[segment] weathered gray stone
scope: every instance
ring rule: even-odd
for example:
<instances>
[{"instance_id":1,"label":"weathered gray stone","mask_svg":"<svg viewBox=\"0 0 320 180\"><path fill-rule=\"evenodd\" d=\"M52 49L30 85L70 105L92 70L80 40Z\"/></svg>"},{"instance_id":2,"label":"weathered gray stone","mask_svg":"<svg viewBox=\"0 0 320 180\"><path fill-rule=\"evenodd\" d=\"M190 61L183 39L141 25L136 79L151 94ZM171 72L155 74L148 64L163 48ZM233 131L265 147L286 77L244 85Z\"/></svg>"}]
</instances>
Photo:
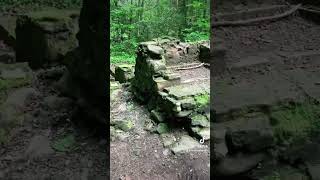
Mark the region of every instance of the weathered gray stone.
<instances>
[{"instance_id":1,"label":"weathered gray stone","mask_svg":"<svg viewBox=\"0 0 320 180\"><path fill-rule=\"evenodd\" d=\"M162 72L160 71L166 70L166 68L165 61L163 60L147 60L147 62L151 71L155 74L159 74Z\"/></svg>"},{"instance_id":2,"label":"weathered gray stone","mask_svg":"<svg viewBox=\"0 0 320 180\"><path fill-rule=\"evenodd\" d=\"M164 145L164 147L168 147L173 144L177 141L176 137L172 134L168 133L164 133L159 136L162 138L162 141Z\"/></svg>"},{"instance_id":3,"label":"weathered gray stone","mask_svg":"<svg viewBox=\"0 0 320 180\"><path fill-rule=\"evenodd\" d=\"M271 130L253 129L249 129L247 130L239 130L233 131L231 130L226 132L226 143L230 152L236 152L240 151L247 152L256 153L254 152L262 151L275 145L273 134Z\"/></svg>"},{"instance_id":4,"label":"weathered gray stone","mask_svg":"<svg viewBox=\"0 0 320 180\"><path fill-rule=\"evenodd\" d=\"M109 123L112 125L121 130L126 132L129 131L134 128L134 125L132 121L130 120L124 119L126 120L113 120Z\"/></svg>"},{"instance_id":5,"label":"weathered gray stone","mask_svg":"<svg viewBox=\"0 0 320 180\"><path fill-rule=\"evenodd\" d=\"M200 43L199 50L199 57L200 61L207 62L209 62L209 60L211 57L210 50L210 46L209 42L201 44Z\"/></svg>"},{"instance_id":6,"label":"weathered gray stone","mask_svg":"<svg viewBox=\"0 0 320 180\"><path fill-rule=\"evenodd\" d=\"M187 117L194 111L190 110L185 110L187 111L181 111L177 113L176 112L176 117L183 118Z\"/></svg>"},{"instance_id":7,"label":"weathered gray stone","mask_svg":"<svg viewBox=\"0 0 320 180\"><path fill-rule=\"evenodd\" d=\"M15 62L15 56L14 52L4 52L0 51L0 63L10 64Z\"/></svg>"},{"instance_id":8,"label":"weathered gray stone","mask_svg":"<svg viewBox=\"0 0 320 180\"><path fill-rule=\"evenodd\" d=\"M214 167L214 171L213 173L217 176L233 176L238 175L242 173L244 173L256 167L260 161L261 162L265 157L265 155L263 154L257 153L259 154L247 154L249 155L243 154L237 154L233 156L228 156L221 161L215 166Z\"/></svg>"},{"instance_id":9,"label":"weathered gray stone","mask_svg":"<svg viewBox=\"0 0 320 180\"><path fill-rule=\"evenodd\" d=\"M194 126L208 127L210 126L210 122L209 121L206 117L206 116L199 114L195 114L191 116L191 125Z\"/></svg>"},{"instance_id":10,"label":"weathered gray stone","mask_svg":"<svg viewBox=\"0 0 320 180\"><path fill-rule=\"evenodd\" d=\"M191 84L183 84L169 87L164 89L170 95L178 99L181 99L188 96L193 96L201 94L208 93L210 89L210 88L209 84L202 83L204 84L199 84L196 86L195 86Z\"/></svg>"},{"instance_id":11,"label":"weathered gray stone","mask_svg":"<svg viewBox=\"0 0 320 180\"><path fill-rule=\"evenodd\" d=\"M22 80L23 79L27 81L31 81L32 77L33 79L33 74L27 63L23 63L5 64L1 64L0 62L0 77L1 79L10 80L18 79Z\"/></svg>"},{"instance_id":12,"label":"weathered gray stone","mask_svg":"<svg viewBox=\"0 0 320 180\"><path fill-rule=\"evenodd\" d=\"M195 150L197 148L201 148L201 146L198 141L189 136L185 135L179 139L177 143L176 143L170 148L173 152L174 154L185 153L189 151Z\"/></svg>"},{"instance_id":13,"label":"weathered gray stone","mask_svg":"<svg viewBox=\"0 0 320 180\"><path fill-rule=\"evenodd\" d=\"M179 100L181 104L182 109L185 110L183 109L190 110L196 108L196 103L193 97L189 97L181 100Z\"/></svg>"},{"instance_id":14,"label":"weathered gray stone","mask_svg":"<svg viewBox=\"0 0 320 180\"><path fill-rule=\"evenodd\" d=\"M120 82L121 83L130 82L134 76L134 65L124 64L120 64L122 65L116 65L115 68L115 80Z\"/></svg>"},{"instance_id":15,"label":"weathered gray stone","mask_svg":"<svg viewBox=\"0 0 320 180\"><path fill-rule=\"evenodd\" d=\"M160 46L157 46L150 44L146 46L148 47L147 48L150 54L148 54L152 57L153 56L159 56L163 55L164 51Z\"/></svg>"},{"instance_id":16,"label":"weathered gray stone","mask_svg":"<svg viewBox=\"0 0 320 180\"><path fill-rule=\"evenodd\" d=\"M200 128L200 130L196 133L204 140L209 140L210 138L210 128Z\"/></svg>"},{"instance_id":17,"label":"weathered gray stone","mask_svg":"<svg viewBox=\"0 0 320 180\"><path fill-rule=\"evenodd\" d=\"M159 134L168 133L170 129L169 128L167 124L165 123L159 123L156 130Z\"/></svg>"},{"instance_id":18,"label":"weathered gray stone","mask_svg":"<svg viewBox=\"0 0 320 180\"><path fill-rule=\"evenodd\" d=\"M17 61L22 62L29 62L32 69L37 69L46 65L53 63L61 62L64 55L68 52L73 49L77 46L76 34L78 30L78 20L79 12L75 11L58 10L54 9L50 9L38 12L34 12L18 17L17 21L16 34L16 55Z\"/></svg>"}]
</instances>

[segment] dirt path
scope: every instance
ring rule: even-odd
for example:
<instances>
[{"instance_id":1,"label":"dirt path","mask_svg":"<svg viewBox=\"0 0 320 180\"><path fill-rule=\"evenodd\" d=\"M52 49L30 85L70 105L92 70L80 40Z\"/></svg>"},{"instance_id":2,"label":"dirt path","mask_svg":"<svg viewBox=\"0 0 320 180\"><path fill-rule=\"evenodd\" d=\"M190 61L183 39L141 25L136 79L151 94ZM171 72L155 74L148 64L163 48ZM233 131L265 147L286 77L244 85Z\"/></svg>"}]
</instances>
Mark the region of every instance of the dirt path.
<instances>
[{"instance_id":1,"label":"dirt path","mask_svg":"<svg viewBox=\"0 0 320 180\"><path fill-rule=\"evenodd\" d=\"M28 87L21 87L17 89L12 89L10 94L8 95L8 99L12 98L11 95L16 95L23 94L27 89L31 89L35 93L30 93L28 98L22 99L17 99L17 103L24 104L23 108L25 109L22 115L23 119L19 125L11 130L11 136L8 143L2 144L0 150L0 179L24 179L28 180L43 179L104 179L107 177L106 148L105 149L106 140L102 137L95 136L93 131L88 129L77 126L70 121L74 107L72 100L64 97L59 97L58 93L53 90L54 79L59 78L55 74L52 78L49 74L60 70L57 68L50 71L40 73L36 73L38 78L33 84Z\"/></svg>"},{"instance_id":2,"label":"dirt path","mask_svg":"<svg viewBox=\"0 0 320 180\"><path fill-rule=\"evenodd\" d=\"M209 154L209 147L205 144L203 148L181 154L173 154L169 148L165 148L163 140L159 134L146 130L148 126L152 125L152 121L149 113L145 107L136 103L132 98L132 96L128 88L124 87L114 94L114 98L111 102L111 119L127 119L132 121L134 125L133 129L127 132L120 131L113 133L110 152L111 154L111 179L115 180L120 178L124 179L141 180L150 180L154 179L161 180L170 179L174 180L179 179L210 179L209 168L210 157ZM187 133L182 130L178 131L174 131L173 136L178 137Z\"/></svg>"}]
</instances>

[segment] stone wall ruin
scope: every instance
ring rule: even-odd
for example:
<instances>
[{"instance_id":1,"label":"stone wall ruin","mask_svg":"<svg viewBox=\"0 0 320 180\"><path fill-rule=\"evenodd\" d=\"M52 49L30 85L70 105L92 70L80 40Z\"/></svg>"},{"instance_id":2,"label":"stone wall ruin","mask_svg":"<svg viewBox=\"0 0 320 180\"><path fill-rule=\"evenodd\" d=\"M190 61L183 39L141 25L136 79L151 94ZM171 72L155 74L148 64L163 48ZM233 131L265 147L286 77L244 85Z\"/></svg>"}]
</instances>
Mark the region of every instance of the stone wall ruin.
<instances>
[{"instance_id":1,"label":"stone wall ruin","mask_svg":"<svg viewBox=\"0 0 320 180\"><path fill-rule=\"evenodd\" d=\"M209 128L210 124L209 99L209 92L210 88L209 83L209 70L198 60L201 59L199 48L203 46L201 43L188 50L183 48L178 44L183 44L184 47L191 47L186 43L181 43L166 41L165 45L157 42L158 41L152 41L148 42L139 43L135 68L134 73L135 75L131 82L132 88L137 98L142 101L148 104L152 116L159 125L166 123L180 122L180 124L186 124L187 128L198 137L207 140L210 138L210 132ZM184 50L197 52L193 59L193 64L189 59L188 63L181 64L181 59L188 59L183 57L178 59L174 66L175 59L171 55L174 44L183 53Z\"/></svg>"}]
</instances>

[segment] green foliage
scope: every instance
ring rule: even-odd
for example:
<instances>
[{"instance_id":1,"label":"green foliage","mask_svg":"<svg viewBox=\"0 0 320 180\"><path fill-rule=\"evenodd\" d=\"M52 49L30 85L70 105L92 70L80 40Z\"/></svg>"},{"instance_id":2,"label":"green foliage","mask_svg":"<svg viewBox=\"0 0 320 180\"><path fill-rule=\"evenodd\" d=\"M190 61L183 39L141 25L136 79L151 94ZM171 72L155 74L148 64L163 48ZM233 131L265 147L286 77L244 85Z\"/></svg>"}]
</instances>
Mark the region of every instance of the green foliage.
<instances>
[{"instance_id":1,"label":"green foliage","mask_svg":"<svg viewBox=\"0 0 320 180\"><path fill-rule=\"evenodd\" d=\"M195 100L198 107L202 107L208 105L210 101L210 97L209 94L200 94L202 95L198 95L194 97Z\"/></svg>"},{"instance_id":2,"label":"green foliage","mask_svg":"<svg viewBox=\"0 0 320 180\"><path fill-rule=\"evenodd\" d=\"M146 41L163 36L169 36L178 38L184 41L188 41L190 42L209 39L209 1L199 0L181 0L177 1L165 0L113 0L110 2L111 6L111 14L110 18L111 26L111 32L110 36L111 42L111 63L119 63L123 62L130 63L134 63L135 52L138 42Z\"/></svg>"},{"instance_id":3,"label":"green foliage","mask_svg":"<svg viewBox=\"0 0 320 180\"><path fill-rule=\"evenodd\" d=\"M312 103L306 103L295 105L293 107L274 112L271 115L270 119L274 129L275 135L279 142L286 140L288 141L299 140L308 138L311 134L319 131L320 123L319 114L320 116L320 106Z\"/></svg>"},{"instance_id":4,"label":"green foliage","mask_svg":"<svg viewBox=\"0 0 320 180\"><path fill-rule=\"evenodd\" d=\"M188 34L185 34L185 41L188 42L195 42L204 40L208 40L209 39L209 35L205 33L201 32L200 32L194 31L196 32L192 32Z\"/></svg>"},{"instance_id":5,"label":"green foliage","mask_svg":"<svg viewBox=\"0 0 320 180\"><path fill-rule=\"evenodd\" d=\"M75 143L76 143L74 135L70 134L66 136L58 139L59 140L56 140L52 146L55 150L62 152L66 152L71 150L75 148Z\"/></svg>"}]
</instances>

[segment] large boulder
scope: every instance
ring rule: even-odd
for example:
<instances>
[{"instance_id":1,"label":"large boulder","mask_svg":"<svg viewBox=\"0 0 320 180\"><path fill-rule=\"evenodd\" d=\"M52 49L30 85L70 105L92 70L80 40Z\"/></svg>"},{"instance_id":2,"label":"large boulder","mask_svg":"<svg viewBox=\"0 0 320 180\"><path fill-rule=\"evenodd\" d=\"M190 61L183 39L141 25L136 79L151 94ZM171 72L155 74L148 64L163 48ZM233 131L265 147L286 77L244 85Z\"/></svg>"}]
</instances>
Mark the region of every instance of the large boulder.
<instances>
[{"instance_id":1,"label":"large boulder","mask_svg":"<svg viewBox=\"0 0 320 180\"><path fill-rule=\"evenodd\" d=\"M79 12L75 10L70 11L64 10L50 9L45 11L35 12L30 13L18 17L16 25L16 55L17 61L22 62L28 61L32 69L37 69L46 65L55 64L60 62L65 54L77 46L76 34L78 30L78 22Z\"/></svg>"},{"instance_id":2,"label":"large boulder","mask_svg":"<svg viewBox=\"0 0 320 180\"><path fill-rule=\"evenodd\" d=\"M274 141L273 135L271 130L251 129L247 129L249 130L236 130L232 131L232 130L227 131L226 136L226 143L228 148L230 152L239 152L237 151L249 152L253 153L257 152L262 151L273 146L275 144Z\"/></svg>"}]
</instances>

